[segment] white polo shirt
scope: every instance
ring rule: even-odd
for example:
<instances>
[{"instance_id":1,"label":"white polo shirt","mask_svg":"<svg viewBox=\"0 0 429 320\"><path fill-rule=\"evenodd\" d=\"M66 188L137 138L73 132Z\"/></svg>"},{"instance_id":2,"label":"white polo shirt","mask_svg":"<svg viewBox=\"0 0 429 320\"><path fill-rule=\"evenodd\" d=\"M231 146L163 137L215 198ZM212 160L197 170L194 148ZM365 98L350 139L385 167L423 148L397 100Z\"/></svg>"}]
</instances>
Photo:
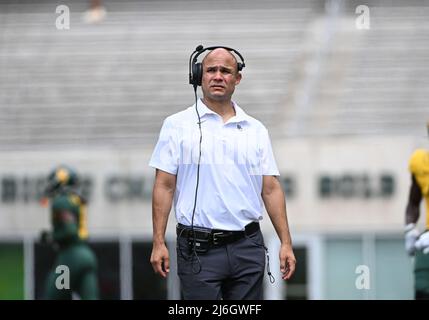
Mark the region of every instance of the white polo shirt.
<instances>
[{"instance_id":1,"label":"white polo shirt","mask_svg":"<svg viewBox=\"0 0 429 320\"><path fill-rule=\"evenodd\" d=\"M201 120L202 134L200 171L197 202L194 219L194 226L228 230L242 230L249 222L261 220L263 215L262 186L262 175L271 175L278 176L279 172L274 158L268 132L262 123L246 114L238 105L234 103L236 115L224 123L222 117L208 108L202 101L198 99L198 109ZM150 166L177 176L176 181L176 189L174 197L174 206L177 222L186 225L191 226L196 185L200 135L196 110L194 105L185 110L167 117L164 121L159 138L149 163Z\"/></svg>"}]
</instances>

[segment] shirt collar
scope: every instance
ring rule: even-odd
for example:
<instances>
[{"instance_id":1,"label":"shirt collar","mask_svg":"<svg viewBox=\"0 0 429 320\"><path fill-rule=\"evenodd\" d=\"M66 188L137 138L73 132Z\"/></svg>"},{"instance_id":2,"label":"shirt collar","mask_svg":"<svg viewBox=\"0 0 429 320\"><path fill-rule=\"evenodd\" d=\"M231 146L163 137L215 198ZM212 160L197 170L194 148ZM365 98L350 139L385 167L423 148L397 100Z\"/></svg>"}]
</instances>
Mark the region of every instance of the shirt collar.
<instances>
[{"instance_id":1,"label":"shirt collar","mask_svg":"<svg viewBox=\"0 0 429 320\"><path fill-rule=\"evenodd\" d=\"M235 110L236 115L231 118L226 123L235 122L239 123L237 122L249 121L249 117L244 111L241 107L237 106L239 105L233 101L233 105ZM218 115L218 114L207 107L201 99L200 100L199 98L197 107L201 118L207 114L211 114Z\"/></svg>"},{"instance_id":2,"label":"shirt collar","mask_svg":"<svg viewBox=\"0 0 429 320\"><path fill-rule=\"evenodd\" d=\"M201 99L198 99L198 103L197 105L198 111L200 115L200 117L202 117L207 114L212 114L217 115L217 113L208 108Z\"/></svg>"},{"instance_id":3,"label":"shirt collar","mask_svg":"<svg viewBox=\"0 0 429 320\"><path fill-rule=\"evenodd\" d=\"M250 117L246 114L242 108L238 106L239 105L234 102L233 103L235 110L236 115L227 121L230 122L238 122L249 121L249 119Z\"/></svg>"}]
</instances>

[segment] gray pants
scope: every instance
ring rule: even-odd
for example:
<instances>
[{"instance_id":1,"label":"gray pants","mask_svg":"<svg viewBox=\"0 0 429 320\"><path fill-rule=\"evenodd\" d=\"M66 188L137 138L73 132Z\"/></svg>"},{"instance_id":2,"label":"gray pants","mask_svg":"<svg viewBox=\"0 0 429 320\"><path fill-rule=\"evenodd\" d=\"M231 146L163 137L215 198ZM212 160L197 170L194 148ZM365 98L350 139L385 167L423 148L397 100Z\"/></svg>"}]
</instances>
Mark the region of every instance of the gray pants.
<instances>
[{"instance_id":1,"label":"gray pants","mask_svg":"<svg viewBox=\"0 0 429 320\"><path fill-rule=\"evenodd\" d=\"M219 247L210 248L205 254L192 255L189 249L187 238L177 237L177 255L178 275L180 279L183 298L187 300L241 300L245 299L250 300L260 300L263 298L262 283L265 266L265 252L263 238L260 230L253 234L230 244Z\"/></svg>"}]
</instances>

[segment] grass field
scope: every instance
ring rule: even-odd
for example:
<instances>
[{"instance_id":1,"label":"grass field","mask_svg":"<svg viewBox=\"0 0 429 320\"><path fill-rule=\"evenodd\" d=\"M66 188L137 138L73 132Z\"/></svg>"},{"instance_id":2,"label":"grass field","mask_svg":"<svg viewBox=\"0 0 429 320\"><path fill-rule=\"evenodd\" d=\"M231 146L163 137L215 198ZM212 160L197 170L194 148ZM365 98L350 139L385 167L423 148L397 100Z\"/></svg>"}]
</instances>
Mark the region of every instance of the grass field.
<instances>
[{"instance_id":1,"label":"grass field","mask_svg":"<svg viewBox=\"0 0 429 320\"><path fill-rule=\"evenodd\" d=\"M19 300L24 299L24 266L23 247L19 244L0 244L0 299L4 300L7 299Z\"/></svg>"}]
</instances>

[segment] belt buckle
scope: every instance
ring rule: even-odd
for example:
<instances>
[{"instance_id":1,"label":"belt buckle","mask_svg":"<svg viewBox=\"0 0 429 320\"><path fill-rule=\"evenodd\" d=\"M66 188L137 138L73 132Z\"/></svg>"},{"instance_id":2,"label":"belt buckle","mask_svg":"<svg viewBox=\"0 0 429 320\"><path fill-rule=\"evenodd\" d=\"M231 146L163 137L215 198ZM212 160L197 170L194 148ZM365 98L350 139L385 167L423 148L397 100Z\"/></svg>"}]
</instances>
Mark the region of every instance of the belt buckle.
<instances>
[{"instance_id":1,"label":"belt buckle","mask_svg":"<svg viewBox=\"0 0 429 320\"><path fill-rule=\"evenodd\" d=\"M217 236L219 236L223 235L223 232L214 232L212 236L213 241L213 245L219 245L220 243L218 241Z\"/></svg>"}]
</instances>

